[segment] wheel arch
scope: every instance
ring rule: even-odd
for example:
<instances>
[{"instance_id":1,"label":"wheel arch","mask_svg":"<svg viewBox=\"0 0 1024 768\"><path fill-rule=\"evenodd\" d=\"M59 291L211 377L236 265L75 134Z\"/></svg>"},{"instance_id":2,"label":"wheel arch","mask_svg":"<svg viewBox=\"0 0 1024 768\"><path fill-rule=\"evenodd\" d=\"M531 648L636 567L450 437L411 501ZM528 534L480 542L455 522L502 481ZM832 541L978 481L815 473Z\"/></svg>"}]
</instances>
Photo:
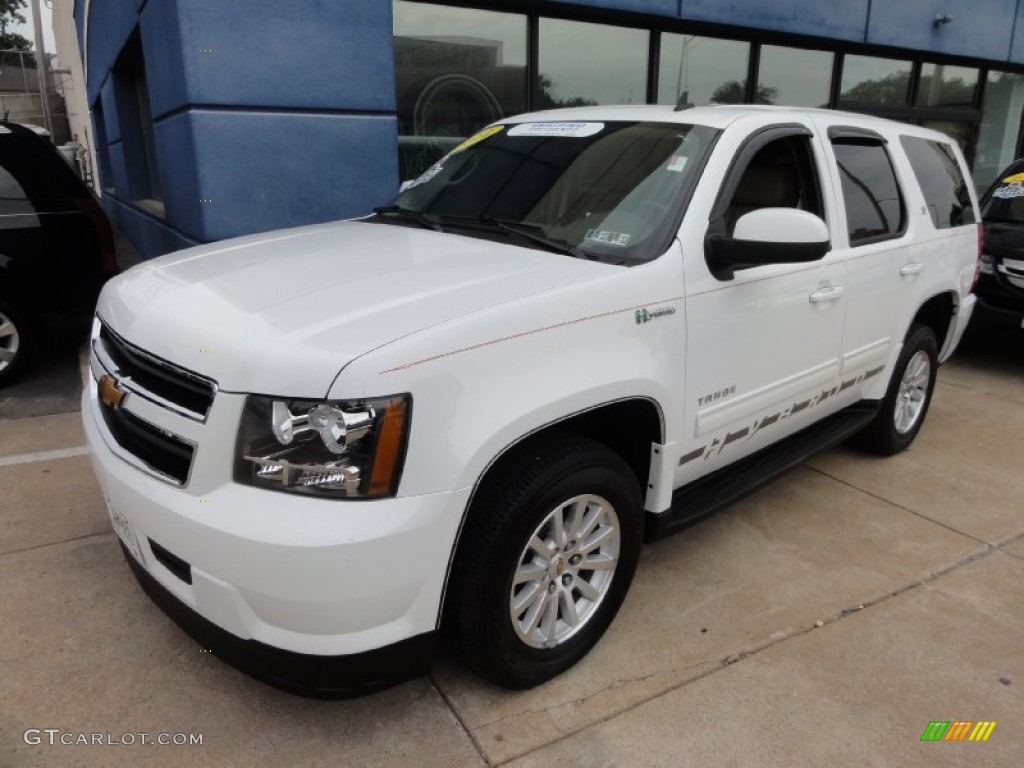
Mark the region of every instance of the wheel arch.
<instances>
[{"instance_id":1,"label":"wheel arch","mask_svg":"<svg viewBox=\"0 0 1024 768\"><path fill-rule=\"evenodd\" d=\"M490 480L496 477L501 467L512 455L553 434L582 436L597 441L618 454L633 469L642 498L649 481L651 444L662 442L665 431L665 421L662 407L654 400L645 396L612 401L593 406L546 424L521 436L505 446L490 460L477 479L466 505L449 555L437 618L438 628L443 623L454 567L466 543L464 535L474 509L474 503Z\"/></svg>"},{"instance_id":2,"label":"wheel arch","mask_svg":"<svg viewBox=\"0 0 1024 768\"><path fill-rule=\"evenodd\" d=\"M960 304L960 296L953 291L945 291L931 297L922 304L913 318L907 332L917 323L931 328L935 335L941 360L948 340L952 338L951 333Z\"/></svg>"}]
</instances>

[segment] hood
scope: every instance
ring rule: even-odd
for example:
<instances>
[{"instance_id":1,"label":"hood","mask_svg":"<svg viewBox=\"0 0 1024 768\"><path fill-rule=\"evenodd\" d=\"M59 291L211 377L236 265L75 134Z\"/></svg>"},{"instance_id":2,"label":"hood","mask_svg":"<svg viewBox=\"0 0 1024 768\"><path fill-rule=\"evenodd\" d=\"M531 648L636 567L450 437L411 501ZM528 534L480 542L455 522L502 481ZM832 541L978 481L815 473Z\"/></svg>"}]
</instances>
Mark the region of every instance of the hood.
<instances>
[{"instance_id":1,"label":"hood","mask_svg":"<svg viewBox=\"0 0 1024 768\"><path fill-rule=\"evenodd\" d=\"M370 351L421 330L482 309L606 273L611 267L566 256L480 239L401 226L360 222L340 222L246 237L182 251L141 264L108 283L100 299L98 313L120 335L145 350L216 380L221 390L322 398L339 371L350 361Z\"/></svg>"}]
</instances>

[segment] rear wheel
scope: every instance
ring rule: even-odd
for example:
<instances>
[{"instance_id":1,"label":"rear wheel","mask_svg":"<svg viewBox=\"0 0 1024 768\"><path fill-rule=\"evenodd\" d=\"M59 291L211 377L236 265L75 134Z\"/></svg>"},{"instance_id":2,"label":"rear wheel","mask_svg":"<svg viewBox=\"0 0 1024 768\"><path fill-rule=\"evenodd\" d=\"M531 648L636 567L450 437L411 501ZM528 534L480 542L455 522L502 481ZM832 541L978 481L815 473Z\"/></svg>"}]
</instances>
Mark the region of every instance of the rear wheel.
<instances>
[{"instance_id":1,"label":"rear wheel","mask_svg":"<svg viewBox=\"0 0 1024 768\"><path fill-rule=\"evenodd\" d=\"M17 376L27 363L33 345L34 333L25 316L19 309L2 297L0 297L0 387Z\"/></svg>"},{"instance_id":2,"label":"rear wheel","mask_svg":"<svg viewBox=\"0 0 1024 768\"><path fill-rule=\"evenodd\" d=\"M560 438L519 452L496 471L499 475L482 490L463 535L450 593L449 621L465 657L477 672L494 683L513 688L529 688L552 678L580 660L602 636L625 597L636 566L642 540L642 511L638 484L630 468L617 454L590 439Z\"/></svg>"},{"instance_id":3,"label":"rear wheel","mask_svg":"<svg viewBox=\"0 0 1024 768\"><path fill-rule=\"evenodd\" d=\"M923 423L931 400L936 378L938 353L935 334L929 326L914 324L908 334L894 370L887 393L878 414L862 435L864 446L881 455L893 455L907 448L916 437Z\"/></svg>"}]
</instances>

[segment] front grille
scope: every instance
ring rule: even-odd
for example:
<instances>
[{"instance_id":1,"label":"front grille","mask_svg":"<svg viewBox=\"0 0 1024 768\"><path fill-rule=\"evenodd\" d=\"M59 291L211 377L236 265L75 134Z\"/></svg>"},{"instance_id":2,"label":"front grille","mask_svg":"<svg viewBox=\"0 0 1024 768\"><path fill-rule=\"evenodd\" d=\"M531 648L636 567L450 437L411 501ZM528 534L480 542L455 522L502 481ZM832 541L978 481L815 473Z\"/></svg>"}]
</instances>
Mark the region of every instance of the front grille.
<instances>
[{"instance_id":1,"label":"front grille","mask_svg":"<svg viewBox=\"0 0 1024 768\"><path fill-rule=\"evenodd\" d=\"M194 452L194 447L177 437L122 409L115 409L101 402L100 411L109 432L116 442L126 451L134 456L152 470L182 486L187 482Z\"/></svg>"},{"instance_id":2,"label":"front grille","mask_svg":"<svg viewBox=\"0 0 1024 768\"><path fill-rule=\"evenodd\" d=\"M117 376L121 385L145 398L199 421L205 420L214 397L217 386L213 381L146 352L124 340L103 323L97 343L105 353L113 373Z\"/></svg>"}]
</instances>

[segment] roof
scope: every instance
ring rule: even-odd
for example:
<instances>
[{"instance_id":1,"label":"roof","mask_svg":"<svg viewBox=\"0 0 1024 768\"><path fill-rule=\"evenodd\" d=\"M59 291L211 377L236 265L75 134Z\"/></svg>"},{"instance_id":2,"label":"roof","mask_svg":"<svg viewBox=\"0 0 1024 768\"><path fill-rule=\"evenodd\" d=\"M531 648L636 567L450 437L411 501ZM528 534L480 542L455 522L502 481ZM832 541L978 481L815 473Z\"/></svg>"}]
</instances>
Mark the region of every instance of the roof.
<instances>
[{"instance_id":1,"label":"roof","mask_svg":"<svg viewBox=\"0 0 1024 768\"><path fill-rule=\"evenodd\" d=\"M771 122L784 122L788 119L813 118L825 123L858 126L880 130L897 130L902 133L938 139L949 140L947 136L936 131L911 124L863 114L822 108L739 104L735 105L713 105L690 107L679 110L670 105L619 105L576 107L521 114L503 119L502 123L534 122L539 119L556 121L637 120L653 122L671 122L703 125L722 130L740 119L772 115Z\"/></svg>"}]
</instances>

